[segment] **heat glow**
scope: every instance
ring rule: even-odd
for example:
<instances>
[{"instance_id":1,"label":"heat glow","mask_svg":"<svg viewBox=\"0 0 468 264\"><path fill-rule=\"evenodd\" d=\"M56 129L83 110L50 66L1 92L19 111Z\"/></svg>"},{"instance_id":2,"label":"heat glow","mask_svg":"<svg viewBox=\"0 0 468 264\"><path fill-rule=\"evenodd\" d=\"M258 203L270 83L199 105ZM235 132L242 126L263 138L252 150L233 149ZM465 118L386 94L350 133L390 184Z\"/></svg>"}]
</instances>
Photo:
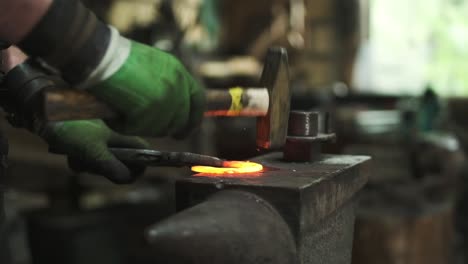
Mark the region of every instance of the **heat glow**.
<instances>
[{"instance_id":1,"label":"heat glow","mask_svg":"<svg viewBox=\"0 0 468 264\"><path fill-rule=\"evenodd\" d=\"M222 168L218 167L202 166L194 166L191 168L193 172L208 174L237 174L252 173L259 172L263 170L263 166L257 163L246 161L225 161Z\"/></svg>"}]
</instances>

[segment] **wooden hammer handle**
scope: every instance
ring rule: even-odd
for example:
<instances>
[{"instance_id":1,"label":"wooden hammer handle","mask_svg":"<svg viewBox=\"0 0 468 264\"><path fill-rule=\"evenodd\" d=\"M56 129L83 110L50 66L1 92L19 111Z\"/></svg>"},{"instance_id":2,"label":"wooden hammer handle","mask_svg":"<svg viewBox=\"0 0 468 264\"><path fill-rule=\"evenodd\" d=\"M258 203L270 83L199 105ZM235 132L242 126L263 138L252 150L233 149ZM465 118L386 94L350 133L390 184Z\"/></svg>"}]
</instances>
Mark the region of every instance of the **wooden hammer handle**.
<instances>
[{"instance_id":1,"label":"wooden hammer handle","mask_svg":"<svg viewBox=\"0 0 468 264\"><path fill-rule=\"evenodd\" d=\"M52 121L57 121L87 119L93 119L97 118L104 119L111 119L119 117L122 113L118 113L105 103L100 101L91 94L85 91L70 89L53 89L44 92L41 109L45 120ZM269 96L267 88L242 88L238 87L229 89L206 89L206 107L205 116L263 116L267 115L269 104Z\"/></svg>"}]
</instances>

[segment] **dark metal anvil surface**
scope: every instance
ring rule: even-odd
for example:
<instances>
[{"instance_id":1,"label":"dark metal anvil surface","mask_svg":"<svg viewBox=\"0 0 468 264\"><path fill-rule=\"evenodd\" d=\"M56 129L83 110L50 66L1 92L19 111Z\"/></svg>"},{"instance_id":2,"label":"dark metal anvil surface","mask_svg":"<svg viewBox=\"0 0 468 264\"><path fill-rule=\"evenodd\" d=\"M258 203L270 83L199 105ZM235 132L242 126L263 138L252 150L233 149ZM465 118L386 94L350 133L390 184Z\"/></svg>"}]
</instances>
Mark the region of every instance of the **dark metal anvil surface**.
<instances>
[{"instance_id":1,"label":"dark metal anvil surface","mask_svg":"<svg viewBox=\"0 0 468 264\"><path fill-rule=\"evenodd\" d=\"M148 239L154 246L163 260L173 263L332 263L340 264L350 263L351 255L354 219L353 197L367 182L368 176L366 163L371 158L362 156L346 156L324 155L317 161L310 163L301 163L283 162L281 153L272 153L252 160L265 166L264 172L251 174L218 176L212 177L200 174L179 180L176 184L176 196L179 213L151 227L148 231Z\"/></svg>"}]
</instances>

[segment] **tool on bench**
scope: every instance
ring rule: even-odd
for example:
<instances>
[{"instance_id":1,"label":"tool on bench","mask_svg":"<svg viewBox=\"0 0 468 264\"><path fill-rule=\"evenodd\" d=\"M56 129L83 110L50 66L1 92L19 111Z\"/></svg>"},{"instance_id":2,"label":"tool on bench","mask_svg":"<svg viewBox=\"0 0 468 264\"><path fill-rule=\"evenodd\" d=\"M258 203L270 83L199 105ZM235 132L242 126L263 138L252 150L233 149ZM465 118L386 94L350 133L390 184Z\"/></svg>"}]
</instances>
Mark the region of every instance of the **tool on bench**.
<instances>
[{"instance_id":1,"label":"tool on bench","mask_svg":"<svg viewBox=\"0 0 468 264\"><path fill-rule=\"evenodd\" d=\"M287 52L284 48L271 48L266 57L263 71L260 82L259 88L232 88L228 90L216 89L207 89L206 94L206 116L228 116L232 117L243 116L257 117L257 146L266 149L273 149L282 147L285 143L287 131L290 105L290 91ZM84 91L69 89L51 89L43 93L42 106L39 106L45 119L51 121L56 121L99 118L106 119L118 118L119 114L92 95Z\"/></svg>"},{"instance_id":2,"label":"tool on bench","mask_svg":"<svg viewBox=\"0 0 468 264\"><path fill-rule=\"evenodd\" d=\"M225 160L216 157L186 152L171 152L148 149L139 149L117 148L110 148L110 150L120 161L139 165L163 167L161 166L178 167L200 165L216 167L224 167Z\"/></svg>"},{"instance_id":3,"label":"tool on bench","mask_svg":"<svg viewBox=\"0 0 468 264\"><path fill-rule=\"evenodd\" d=\"M187 152L171 152L148 149L110 148L110 151L121 161L125 163L144 166L163 167L191 167L192 171L197 172L202 172L210 174L238 174L259 172L263 170L263 166L257 163L242 161L229 161L215 157Z\"/></svg>"}]
</instances>

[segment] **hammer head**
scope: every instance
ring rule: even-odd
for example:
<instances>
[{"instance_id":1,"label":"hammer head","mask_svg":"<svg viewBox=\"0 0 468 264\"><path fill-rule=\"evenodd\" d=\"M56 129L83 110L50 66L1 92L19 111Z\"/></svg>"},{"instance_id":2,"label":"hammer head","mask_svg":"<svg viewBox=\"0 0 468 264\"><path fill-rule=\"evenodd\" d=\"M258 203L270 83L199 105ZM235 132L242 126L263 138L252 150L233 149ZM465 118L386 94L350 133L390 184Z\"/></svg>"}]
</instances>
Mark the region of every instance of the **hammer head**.
<instances>
[{"instance_id":1,"label":"hammer head","mask_svg":"<svg viewBox=\"0 0 468 264\"><path fill-rule=\"evenodd\" d=\"M257 124L257 136L256 141L257 147L264 149L276 149L282 147L286 140L290 107L291 96L289 80L289 69L287 52L285 48L278 47L274 47L269 49L267 54L261 79L261 86L267 88L269 92L269 106L267 115L262 117L258 117Z\"/></svg>"}]
</instances>

